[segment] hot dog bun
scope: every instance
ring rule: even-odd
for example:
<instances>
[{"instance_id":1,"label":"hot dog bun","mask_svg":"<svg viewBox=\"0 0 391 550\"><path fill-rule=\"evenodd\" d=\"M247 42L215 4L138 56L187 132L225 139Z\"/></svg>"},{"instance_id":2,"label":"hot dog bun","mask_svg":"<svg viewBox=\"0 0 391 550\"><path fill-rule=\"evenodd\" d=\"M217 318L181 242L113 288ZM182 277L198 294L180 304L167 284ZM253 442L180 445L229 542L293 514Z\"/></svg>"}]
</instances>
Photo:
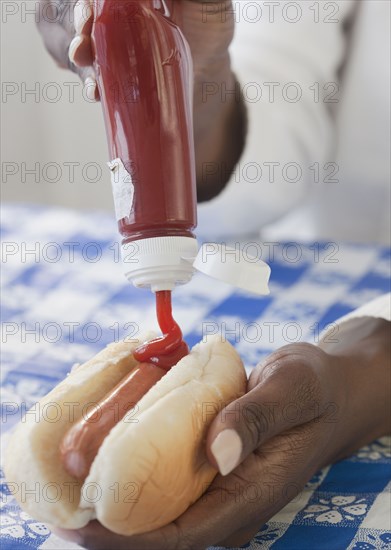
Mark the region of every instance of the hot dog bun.
<instances>
[{"instance_id":1,"label":"hot dog bun","mask_svg":"<svg viewBox=\"0 0 391 550\"><path fill-rule=\"evenodd\" d=\"M22 508L36 519L71 528L81 527L89 521L90 511L79 510L80 493L82 484L77 482L63 469L60 459L59 449L62 438L71 425L82 417L84 406L88 403L97 402L130 371L138 364L131 353L140 342L136 341L112 343L90 360L74 369L67 377L33 407L35 416L31 409L16 429L7 446L4 467L7 481L16 484L15 496ZM60 415L56 422L51 422L49 417L55 416L59 409ZM37 489L36 483L38 483L37 495L28 493ZM59 501L53 502L58 498L56 492L60 493Z\"/></svg>"},{"instance_id":2,"label":"hot dog bun","mask_svg":"<svg viewBox=\"0 0 391 550\"><path fill-rule=\"evenodd\" d=\"M96 518L107 528L119 534L128 535L146 532L160 527L174 520L199 498L217 474L207 461L204 448L206 433L211 422L219 410L245 392L246 376L242 362L233 347L217 335L199 344L163 377L111 431L102 444L84 483L78 482L65 472L59 457L59 446L62 438L71 425L81 417L83 407L86 403L99 401L136 363L131 353L140 342L112 344L91 360L74 371L39 403L39 423L31 413L15 432L6 451L5 472L8 481L26 489L17 491L15 497L26 511L36 519L69 529L79 528ZM65 413L57 423L45 420L44 407L49 403L57 403L63 411L66 402L79 403L72 418ZM27 491L34 488L39 483L39 502Z\"/></svg>"}]
</instances>

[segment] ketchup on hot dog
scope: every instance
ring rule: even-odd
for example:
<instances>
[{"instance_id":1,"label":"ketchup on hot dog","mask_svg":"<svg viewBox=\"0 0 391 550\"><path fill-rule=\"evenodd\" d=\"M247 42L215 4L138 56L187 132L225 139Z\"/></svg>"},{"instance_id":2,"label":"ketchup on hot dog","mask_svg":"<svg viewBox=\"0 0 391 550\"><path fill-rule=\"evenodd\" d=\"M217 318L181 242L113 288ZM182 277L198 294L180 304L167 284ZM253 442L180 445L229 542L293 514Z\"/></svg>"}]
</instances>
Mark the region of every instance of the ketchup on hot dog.
<instances>
[{"instance_id":1,"label":"ketchup on hot dog","mask_svg":"<svg viewBox=\"0 0 391 550\"><path fill-rule=\"evenodd\" d=\"M93 461L103 441L111 430L137 403L166 373L173 366L183 357L189 353L188 345L183 341L181 329L172 317L171 296L171 291L156 292L156 305L158 322L163 336L143 344L135 350L134 356L140 363L127 375L98 403L81 419L67 431L61 443L60 454L64 467L70 475L79 480L83 480L87 477Z\"/></svg>"}]
</instances>

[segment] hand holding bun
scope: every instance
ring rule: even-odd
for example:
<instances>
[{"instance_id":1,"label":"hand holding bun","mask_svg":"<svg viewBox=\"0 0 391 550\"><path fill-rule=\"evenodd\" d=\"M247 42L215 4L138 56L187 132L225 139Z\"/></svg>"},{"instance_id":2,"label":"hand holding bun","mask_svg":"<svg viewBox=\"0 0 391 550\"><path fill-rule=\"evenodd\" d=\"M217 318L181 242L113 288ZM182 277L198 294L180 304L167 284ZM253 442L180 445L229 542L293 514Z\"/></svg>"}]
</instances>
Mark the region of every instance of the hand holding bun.
<instances>
[{"instance_id":1,"label":"hand holding bun","mask_svg":"<svg viewBox=\"0 0 391 550\"><path fill-rule=\"evenodd\" d=\"M36 414L28 413L13 435L6 453L5 471L7 479L15 487L24 487L23 499L20 491L15 491L15 497L24 509L36 519L67 529L77 529L84 526L92 519L98 519L102 525L119 534L131 535L156 529L174 520L202 495L218 472L208 462L205 451L205 439L209 425L222 408L245 393L247 379L241 360L231 345L219 337L213 337L199 344L148 391L135 407L118 422L104 440L93 462L88 476L84 482L75 479L64 469L60 456L60 445L66 431L85 414L86 406L96 404L138 364L132 354L140 341L113 343L88 362L72 371L69 376L37 404ZM54 404L62 413L56 422L50 421L48 414L50 404ZM27 492L39 483L40 495L38 504L34 494Z\"/></svg>"}]
</instances>

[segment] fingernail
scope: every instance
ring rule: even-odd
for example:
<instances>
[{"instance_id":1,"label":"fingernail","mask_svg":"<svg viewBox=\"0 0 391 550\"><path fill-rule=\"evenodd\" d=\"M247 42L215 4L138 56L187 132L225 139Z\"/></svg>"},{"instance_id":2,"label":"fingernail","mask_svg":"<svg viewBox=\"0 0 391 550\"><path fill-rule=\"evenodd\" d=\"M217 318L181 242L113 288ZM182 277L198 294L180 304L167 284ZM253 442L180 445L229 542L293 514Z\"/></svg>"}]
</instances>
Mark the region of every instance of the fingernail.
<instances>
[{"instance_id":1,"label":"fingernail","mask_svg":"<svg viewBox=\"0 0 391 550\"><path fill-rule=\"evenodd\" d=\"M96 102L96 89L97 85L96 80L91 77L87 77L84 83L84 90L85 96L89 101Z\"/></svg>"},{"instance_id":2,"label":"fingernail","mask_svg":"<svg viewBox=\"0 0 391 550\"><path fill-rule=\"evenodd\" d=\"M77 531L73 530L69 530L56 527L54 527L50 524L50 530L56 535L62 539L77 544L81 544L82 542L82 538Z\"/></svg>"},{"instance_id":3,"label":"fingernail","mask_svg":"<svg viewBox=\"0 0 391 550\"><path fill-rule=\"evenodd\" d=\"M75 64L75 55L77 50L81 44L83 40L81 36L76 36L71 42L69 48L69 53L68 53L70 61Z\"/></svg>"},{"instance_id":4,"label":"fingernail","mask_svg":"<svg viewBox=\"0 0 391 550\"><path fill-rule=\"evenodd\" d=\"M84 0L79 0L76 4L74 10L74 26L77 34L81 34L87 21L91 18L92 14L92 10L90 4Z\"/></svg>"},{"instance_id":5,"label":"fingernail","mask_svg":"<svg viewBox=\"0 0 391 550\"><path fill-rule=\"evenodd\" d=\"M211 451L217 463L220 473L224 476L228 474L239 465L243 447L242 442L237 432L232 429L225 429L215 439L211 445Z\"/></svg>"}]
</instances>

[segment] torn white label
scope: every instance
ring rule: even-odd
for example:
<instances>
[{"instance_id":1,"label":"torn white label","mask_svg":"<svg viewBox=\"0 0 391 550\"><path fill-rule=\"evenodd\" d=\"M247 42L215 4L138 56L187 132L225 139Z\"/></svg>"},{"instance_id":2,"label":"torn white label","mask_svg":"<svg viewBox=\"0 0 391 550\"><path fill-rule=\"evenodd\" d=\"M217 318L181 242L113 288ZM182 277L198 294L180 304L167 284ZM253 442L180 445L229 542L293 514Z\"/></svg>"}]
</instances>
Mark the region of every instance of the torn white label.
<instances>
[{"instance_id":1,"label":"torn white label","mask_svg":"<svg viewBox=\"0 0 391 550\"><path fill-rule=\"evenodd\" d=\"M108 165L111 171L111 178L114 202L116 218L119 221L124 218L129 217L133 207L134 191L134 187L131 175L126 169L121 159L118 158L108 163Z\"/></svg>"}]
</instances>

